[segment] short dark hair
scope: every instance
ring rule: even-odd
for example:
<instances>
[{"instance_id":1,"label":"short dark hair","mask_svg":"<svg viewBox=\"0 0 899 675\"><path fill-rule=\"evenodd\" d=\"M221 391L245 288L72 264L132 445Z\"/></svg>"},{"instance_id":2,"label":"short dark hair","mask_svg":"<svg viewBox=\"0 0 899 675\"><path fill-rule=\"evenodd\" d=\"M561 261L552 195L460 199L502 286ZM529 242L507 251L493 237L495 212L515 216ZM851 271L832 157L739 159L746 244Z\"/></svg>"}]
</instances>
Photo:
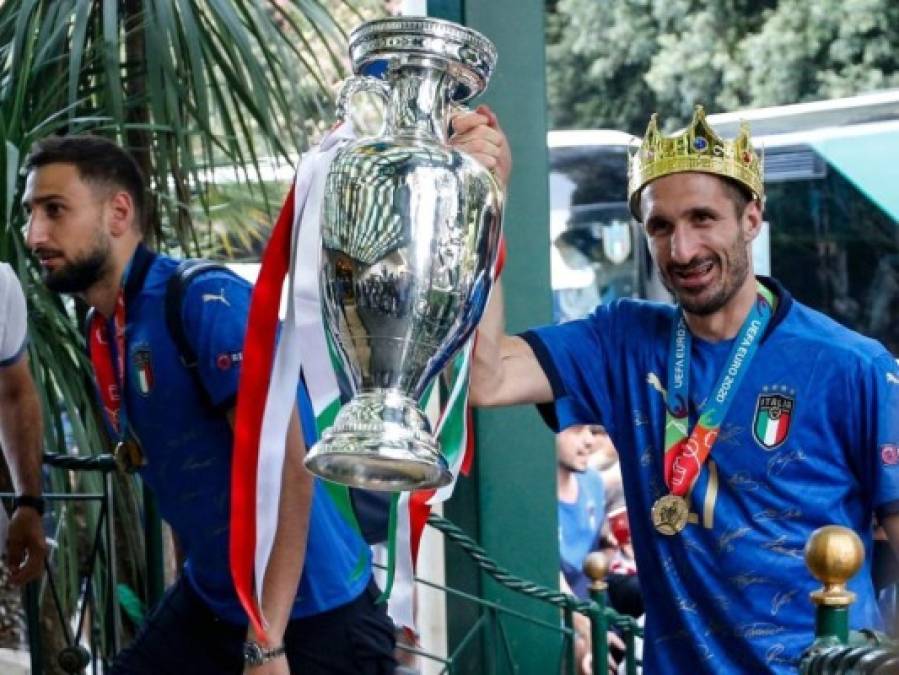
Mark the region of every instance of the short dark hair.
<instances>
[{"instance_id":1,"label":"short dark hair","mask_svg":"<svg viewBox=\"0 0 899 675\"><path fill-rule=\"evenodd\" d=\"M744 185L735 179L727 177L719 176L723 183L727 194L733 205L738 219L743 213L747 205L756 199L755 195Z\"/></svg>"},{"instance_id":2,"label":"short dark hair","mask_svg":"<svg viewBox=\"0 0 899 675\"><path fill-rule=\"evenodd\" d=\"M72 135L70 136L51 136L38 141L33 144L24 164L25 171L29 172L49 164L62 163L74 165L83 181L106 187L115 187L128 192L132 199L135 209L135 224L138 229L142 229L145 210L145 183L140 168L130 153L111 140L94 135Z\"/></svg>"}]
</instances>

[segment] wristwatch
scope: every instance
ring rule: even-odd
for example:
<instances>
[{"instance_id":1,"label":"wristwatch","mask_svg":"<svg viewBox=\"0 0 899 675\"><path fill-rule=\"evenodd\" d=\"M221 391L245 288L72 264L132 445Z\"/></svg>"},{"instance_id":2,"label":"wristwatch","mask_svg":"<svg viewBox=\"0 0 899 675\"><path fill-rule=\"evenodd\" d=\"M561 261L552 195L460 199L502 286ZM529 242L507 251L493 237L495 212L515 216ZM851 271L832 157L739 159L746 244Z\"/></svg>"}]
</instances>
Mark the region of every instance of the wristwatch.
<instances>
[{"instance_id":1,"label":"wristwatch","mask_svg":"<svg viewBox=\"0 0 899 675\"><path fill-rule=\"evenodd\" d=\"M45 502L43 498L30 495L16 495L13 500L13 509L15 510L21 507L29 507L34 509L39 515L43 516L45 509Z\"/></svg>"},{"instance_id":2,"label":"wristwatch","mask_svg":"<svg viewBox=\"0 0 899 675\"><path fill-rule=\"evenodd\" d=\"M273 648L268 649L254 641L249 640L244 643L243 650L245 666L259 666L277 658L285 653L285 648L283 644Z\"/></svg>"}]
</instances>

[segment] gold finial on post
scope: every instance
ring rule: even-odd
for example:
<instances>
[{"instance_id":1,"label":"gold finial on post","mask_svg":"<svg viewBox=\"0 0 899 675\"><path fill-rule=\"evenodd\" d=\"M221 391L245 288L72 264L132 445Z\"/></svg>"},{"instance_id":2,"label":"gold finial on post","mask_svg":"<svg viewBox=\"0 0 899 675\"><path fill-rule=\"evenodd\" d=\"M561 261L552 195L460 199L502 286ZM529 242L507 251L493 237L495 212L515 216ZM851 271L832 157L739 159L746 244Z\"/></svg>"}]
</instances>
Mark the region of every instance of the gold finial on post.
<instances>
[{"instance_id":1,"label":"gold finial on post","mask_svg":"<svg viewBox=\"0 0 899 675\"><path fill-rule=\"evenodd\" d=\"M811 593L811 599L817 606L847 607L855 601L855 594L846 589L846 583L856 574L863 564L865 555L862 541L855 532L842 526L832 525L814 530L805 547L805 562L812 575L824 584L823 588Z\"/></svg>"},{"instance_id":2,"label":"gold finial on post","mask_svg":"<svg viewBox=\"0 0 899 675\"><path fill-rule=\"evenodd\" d=\"M817 640L837 639L841 644L847 644L849 639L849 607L855 600L856 594L846 589L846 584L861 568L865 556L863 544L855 532L842 526L830 525L815 530L807 541L804 552L806 564L812 575L824 584L823 588L812 592L809 597L817 607L815 634Z\"/></svg>"},{"instance_id":3,"label":"gold finial on post","mask_svg":"<svg viewBox=\"0 0 899 675\"><path fill-rule=\"evenodd\" d=\"M610 564L607 556L597 550L587 555L583 564L583 571L592 581L589 593L593 604L587 613L590 618L593 656L593 663L605 664L608 660L609 650L606 636L609 628L608 619L606 615L606 594L608 586L605 578L609 570Z\"/></svg>"},{"instance_id":4,"label":"gold finial on post","mask_svg":"<svg viewBox=\"0 0 899 675\"><path fill-rule=\"evenodd\" d=\"M583 570L587 576L591 579L591 591L599 591L603 592L607 590L607 585L605 578L609 570L609 561L604 553L597 551L589 553L583 564Z\"/></svg>"}]
</instances>

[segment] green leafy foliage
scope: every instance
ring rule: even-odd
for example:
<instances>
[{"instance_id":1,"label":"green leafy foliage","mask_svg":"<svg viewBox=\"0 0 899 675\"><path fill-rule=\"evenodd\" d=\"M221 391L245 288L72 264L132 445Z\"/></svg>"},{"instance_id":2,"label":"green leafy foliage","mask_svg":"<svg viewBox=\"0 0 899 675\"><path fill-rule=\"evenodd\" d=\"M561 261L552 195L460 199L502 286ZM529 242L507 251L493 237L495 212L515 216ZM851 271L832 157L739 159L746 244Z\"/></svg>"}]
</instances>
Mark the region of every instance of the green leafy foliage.
<instances>
[{"instance_id":1,"label":"green leafy foliage","mask_svg":"<svg viewBox=\"0 0 899 675\"><path fill-rule=\"evenodd\" d=\"M345 29L376 11L375 0L83 0L20 0L0 3L0 204L4 212L0 235L0 261L10 262L21 280L29 305L29 354L45 419L45 450L94 454L109 448L99 416L79 324L81 312L74 301L51 294L42 284L38 267L24 246L25 217L19 205L25 180L19 169L33 142L48 135L88 132L112 137L133 151L149 182L147 237L152 245L177 253L228 252L236 247L215 239L217 214L230 208L232 233L242 254L252 250L264 233L262 222L282 198L265 187L260 169L272 157L291 164L331 118L333 85L344 75ZM86 533L96 525L97 509L61 505L51 537L58 543L53 562L60 592L71 608L80 584ZM119 553L120 564L131 568L120 576L142 588L140 528L133 508L119 538L127 548ZM100 492L101 476L54 471L50 475L52 492ZM117 508L137 502L133 479L117 476ZM215 167L233 167L239 176L229 187L216 190L210 186ZM250 212L251 227L233 215Z\"/></svg>"},{"instance_id":2,"label":"green leafy foliage","mask_svg":"<svg viewBox=\"0 0 899 675\"><path fill-rule=\"evenodd\" d=\"M560 0L549 6L547 52L550 113L554 128L615 128L642 135L650 112L657 110L668 128L685 124L695 103L703 103L709 112L756 106L779 105L855 94L899 86L899 4L892 0L728 0L619 0L610 3L591 0Z\"/></svg>"}]
</instances>

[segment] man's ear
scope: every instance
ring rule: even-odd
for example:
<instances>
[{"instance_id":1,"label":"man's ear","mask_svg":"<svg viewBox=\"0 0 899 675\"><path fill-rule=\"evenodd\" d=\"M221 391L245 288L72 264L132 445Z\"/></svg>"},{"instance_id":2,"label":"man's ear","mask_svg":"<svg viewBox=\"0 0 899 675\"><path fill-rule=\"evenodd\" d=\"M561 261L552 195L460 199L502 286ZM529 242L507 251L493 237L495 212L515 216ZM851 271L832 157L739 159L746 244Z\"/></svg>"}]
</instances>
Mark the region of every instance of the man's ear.
<instances>
[{"instance_id":1,"label":"man's ear","mask_svg":"<svg viewBox=\"0 0 899 675\"><path fill-rule=\"evenodd\" d=\"M750 243L759 235L763 221L761 202L757 199L753 199L745 207L741 218L742 222L745 242Z\"/></svg>"},{"instance_id":2,"label":"man's ear","mask_svg":"<svg viewBox=\"0 0 899 675\"><path fill-rule=\"evenodd\" d=\"M110 234L115 237L121 236L133 228L136 215L133 199L127 191L123 190L117 190L110 198L107 205L109 216L109 226Z\"/></svg>"}]
</instances>

